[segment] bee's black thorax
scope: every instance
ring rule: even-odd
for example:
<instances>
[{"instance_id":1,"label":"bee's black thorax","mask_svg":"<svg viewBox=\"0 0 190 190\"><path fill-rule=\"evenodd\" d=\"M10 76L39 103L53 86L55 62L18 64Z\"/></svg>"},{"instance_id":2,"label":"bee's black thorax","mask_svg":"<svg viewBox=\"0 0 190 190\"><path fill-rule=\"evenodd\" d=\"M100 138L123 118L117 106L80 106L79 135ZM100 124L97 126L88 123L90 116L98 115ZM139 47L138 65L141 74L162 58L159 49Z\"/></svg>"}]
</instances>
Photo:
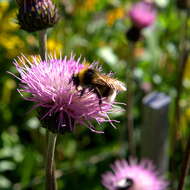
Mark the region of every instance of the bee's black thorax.
<instances>
[{"instance_id":1,"label":"bee's black thorax","mask_svg":"<svg viewBox=\"0 0 190 190\"><path fill-rule=\"evenodd\" d=\"M78 91L78 89L79 85L81 87L79 91L80 91L80 96L82 96L85 92L86 90L94 92L99 100L99 103L101 106L102 102L102 98L107 98L108 101L114 101L111 99L115 98L115 94L116 90L110 87L110 86L106 81L106 80L102 82L103 75L99 74L98 71L97 71L93 69L89 68L87 69L82 70L78 73L73 75L71 80L75 86ZM98 78L99 77L101 78Z\"/></svg>"},{"instance_id":2,"label":"bee's black thorax","mask_svg":"<svg viewBox=\"0 0 190 190\"><path fill-rule=\"evenodd\" d=\"M73 84L77 87L81 84L80 83L79 76L77 75L75 76L74 74L72 77Z\"/></svg>"},{"instance_id":3,"label":"bee's black thorax","mask_svg":"<svg viewBox=\"0 0 190 190\"><path fill-rule=\"evenodd\" d=\"M134 182L131 178L126 178L125 180L125 184L121 186L118 185L116 188L116 190L128 190L133 186Z\"/></svg>"},{"instance_id":4,"label":"bee's black thorax","mask_svg":"<svg viewBox=\"0 0 190 190\"><path fill-rule=\"evenodd\" d=\"M92 69L88 69L84 74L83 83L86 85L91 85L92 83L93 77L94 79L95 71Z\"/></svg>"}]
</instances>

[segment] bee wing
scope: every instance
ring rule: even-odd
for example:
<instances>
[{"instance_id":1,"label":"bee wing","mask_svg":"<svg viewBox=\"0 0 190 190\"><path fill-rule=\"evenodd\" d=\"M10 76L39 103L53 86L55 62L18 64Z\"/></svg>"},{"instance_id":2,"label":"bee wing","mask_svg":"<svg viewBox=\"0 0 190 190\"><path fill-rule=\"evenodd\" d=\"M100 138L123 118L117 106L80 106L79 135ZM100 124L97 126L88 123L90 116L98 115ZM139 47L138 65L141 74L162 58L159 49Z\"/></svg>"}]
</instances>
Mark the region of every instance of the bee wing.
<instances>
[{"instance_id":1,"label":"bee wing","mask_svg":"<svg viewBox=\"0 0 190 190\"><path fill-rule=\"evenodd\" d=\"M126 91L126 89L125 84L116 79L110 77L106 75L101 75L97 73L97 75L95 78L94 76L93 83L96 84L104 86L108 86L113 89L120 91Z\"/></svg>"},{"instance_id":2,"label":"bee wing","mask_svg":"<svg viewBox=\"0 0 190 190\"><path fill-rule=\"evenodd\" d=\"M126 88L124 83L116 79L113 79L112 83L116 90L121 91L125 91L128 89Z\"/></svg>"}]
</instances>

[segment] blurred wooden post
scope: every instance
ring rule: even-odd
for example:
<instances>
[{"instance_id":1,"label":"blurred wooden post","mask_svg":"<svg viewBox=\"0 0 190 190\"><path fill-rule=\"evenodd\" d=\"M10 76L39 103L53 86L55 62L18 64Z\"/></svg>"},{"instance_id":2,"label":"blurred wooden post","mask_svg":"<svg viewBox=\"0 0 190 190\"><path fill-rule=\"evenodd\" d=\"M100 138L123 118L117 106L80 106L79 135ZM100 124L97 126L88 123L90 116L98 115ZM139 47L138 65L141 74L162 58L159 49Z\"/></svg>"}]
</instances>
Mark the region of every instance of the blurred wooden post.
<instances>
[{"instance_id":1,"label":"blurred wooden post","mask_svg":"<svg viewBox=\"0 0 190 190\"><path fill-rule=\"evenodd\" d=\"M163 173L167 170L168 164L168 154L167 150L168 146L168 132L169 128L168 115L168 108L171 101L171 98L163 93L154 92L149 94L143 99L143 124L141 138L142 157L147 158L153 161L153 162L157 167L161 173Z\"/></svg>"}]
</instances>

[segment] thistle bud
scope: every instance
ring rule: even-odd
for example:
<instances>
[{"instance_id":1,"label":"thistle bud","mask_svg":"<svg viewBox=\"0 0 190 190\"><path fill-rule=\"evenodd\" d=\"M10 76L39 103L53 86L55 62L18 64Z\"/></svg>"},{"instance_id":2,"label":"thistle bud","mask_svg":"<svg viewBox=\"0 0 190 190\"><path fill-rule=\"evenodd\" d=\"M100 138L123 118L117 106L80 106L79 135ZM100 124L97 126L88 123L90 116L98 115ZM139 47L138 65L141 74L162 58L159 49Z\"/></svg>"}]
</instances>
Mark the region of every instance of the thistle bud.
<instances>
[{"instance_id":1,"label":"thistle bud","mask_svg":"<svg viewBox=\"0 0 190 190\"><path fill-rule=\"evenodd\" d=\"M54 26L54 24L56 24L59 18L58 15L58 11L57 9L51 0L16 0L17 3L19 7L19 11L17 16L18 22L21 28L22 29L29 32L33 32L49 28L50 27Z\"/></svg>"},{"instance_id":2,"label":"thistle bud","mask_svg":"<svg viewBox=\"0 0 190 190\"><path fill-rule=\"evenodd\" d=\"M177 7L180 9L186 10L187 8L187 10L190 9L190 0L177 0Z\"/></svg>"},{"instance_id":3,"label":"thistle bud","mask_svg":"<svg viewBox=\"0 0 190 190\"><path fill-rule=\"evenodd\" d=\"M133 4L129 12L129 17L132 23L132 24L131 28L127 31L126 36L126 37L129 41L136 42L140 40L141 38L141 30L152 25L155 21L156 17L156 9L154 3L153 3L149 0L145 0L147 1L143 1Z\"/></svg>"},{"instance_id":4,"label":"thistle bud","mask_svg":"<svg viewBox=\"0 0 190 190\"><path fill-rule=\"evenodd\" d=\"M138 42L136 41L140 40L141 36L141 30L138 28L134 26L133 26L130 28L129 29L126 33L126 38L132 42Z\"/></svg>"}]
</instances>

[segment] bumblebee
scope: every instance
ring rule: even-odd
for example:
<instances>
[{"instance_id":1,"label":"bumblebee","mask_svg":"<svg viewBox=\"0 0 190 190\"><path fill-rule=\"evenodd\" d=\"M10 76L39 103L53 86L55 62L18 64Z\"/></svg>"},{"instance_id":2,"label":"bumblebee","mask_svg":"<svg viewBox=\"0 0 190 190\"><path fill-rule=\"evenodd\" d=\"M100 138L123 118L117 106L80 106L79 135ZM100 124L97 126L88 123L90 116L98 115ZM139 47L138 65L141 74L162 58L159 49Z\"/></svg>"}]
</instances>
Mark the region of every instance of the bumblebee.
<instances>
[{"instance_id":1,"label":"bumblebee","mask_svg":"<svg viewBox=\"0 0 190 190\"><path fill-rule=\"evenodd\" d=\"M92 90L97 96L99 100L99 105L103 104L102 103L102 98L106 98L109 102L115 101L114 100L118 91L125 91L126 89L125 85L121 82L116 79L113 78L108 75L103 74L94 69L87 67L85 67L77 73L72 76L71 80L76 87L77 91L79 86L81 87L81 96L84 94L87 89L91 91Z\"/></svg>"},{"instance_id":2,"label":"bumblebee","mask_svg":"<svg viewBox=\"0 0 190 190\"><path fill-rule=\"evenodd\" d=\"M116 187L115 189L118 190L126 190L130 189L133 185L134 183L132 179L130 178L127 178L123 179L117 182Z\"/></svg>"}]
</instances>

